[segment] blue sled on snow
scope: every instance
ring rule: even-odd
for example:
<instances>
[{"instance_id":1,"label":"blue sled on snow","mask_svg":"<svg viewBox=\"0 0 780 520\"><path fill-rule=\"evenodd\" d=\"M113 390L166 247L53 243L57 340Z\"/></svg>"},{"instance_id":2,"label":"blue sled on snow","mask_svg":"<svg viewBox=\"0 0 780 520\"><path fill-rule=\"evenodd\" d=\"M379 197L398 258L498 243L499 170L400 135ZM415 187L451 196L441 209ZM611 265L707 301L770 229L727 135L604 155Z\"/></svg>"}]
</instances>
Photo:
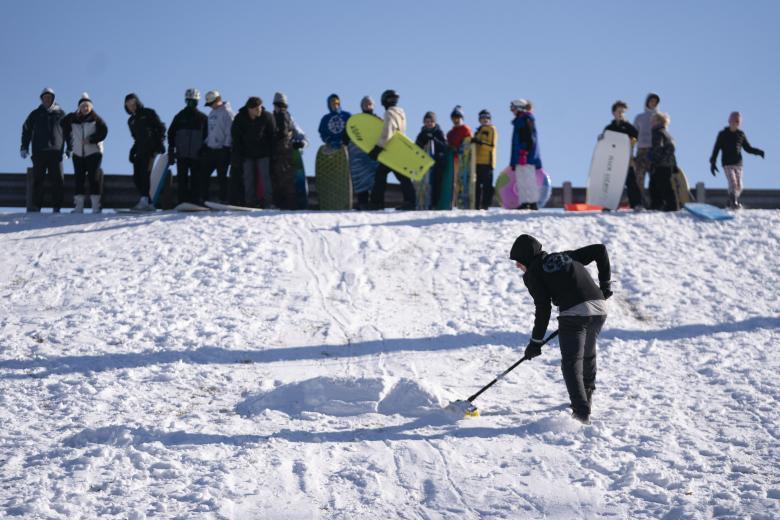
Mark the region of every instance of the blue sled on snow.
<instances>
[{"instance_id":1,"label":"blue sled on snow","mask_svg":"<svg viewBox=\"0 0 780 520\"><path fill-rule=\"evenodd\" d=\"M703 203L685 203L684 208L697 217L708 220L730 220L734 218L733 215L721 209L711 205Z\"/></svg>"}]
</instances>

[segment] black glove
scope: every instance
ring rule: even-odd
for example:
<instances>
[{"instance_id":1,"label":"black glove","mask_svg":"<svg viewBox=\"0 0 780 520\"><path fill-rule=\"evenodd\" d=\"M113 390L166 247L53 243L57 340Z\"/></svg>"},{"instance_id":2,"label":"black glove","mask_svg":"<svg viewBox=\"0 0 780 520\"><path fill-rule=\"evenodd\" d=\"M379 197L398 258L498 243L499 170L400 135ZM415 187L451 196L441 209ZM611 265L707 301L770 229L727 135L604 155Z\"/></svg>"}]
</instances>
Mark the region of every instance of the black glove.
<instances>
[{"instance_id":1,"label":"black glove","mask_svg":"<svg viewBox=\"0 0 780 520\"><path fill-rule=\"evenodd\" d=\"M600 282L599 287L603 294L605 299L609 299L613 294L612 290L611 289L611 282L609 281L604 281Z\"/></svg>"},{"instance_id":2,"label":"black glove","mask_svg":"<svg viewBox=\"0 0 780 520\"><path fill-rule=\"evenodd\" d=\"M304 148L304 143L301 141L294 141L292 144L292 148L295 149L300 149Z\"/></svg>"},{"instance_id":3,"label":"black glove","mask_svg":"<svg viewBox=\"0 0 780 520\"><path fill-rule=\"evenodd\" d=\"M370 158L376 161L377 160L379 155L383 150L383 148L379 146L375 146L368 154Z\"/></svg>"},{"instance_id":4,"label":"black glove","mask_svg":"<svg viewBox=\"0 0 780 520\"><path fill-rule=\"evenodd\" d=\"M129 153L128 159L131 164L135 162L136 154L136 149L134 145L130 150Z\"/></svg>"},{"instance_id":5,"label":"black glove","mask_svg":"<svg viewBox=\"0 0 780 520\"><path fill-rule=\"evenodd\" d=\"M713 162L714 163L710 163L710 171L713 176L716 176L718 169L715 163Z\"/></svg>"},{"instance_id":6,"label":"black glove","mask_svg":"<svg viewBox=\"0 0 780 520\"><path fill-rule=\"evenodd\" d=\"M765 152L763 150L757 149L757 153L763 160L765 157Z\"/></svg>"},{"instance_id":7,"label":"black glove","mask_svg":"<svg viewBox=\"0 0 780 520\"><path fill-rule=\"evenodd\" d=\"M541 355L541 349L542 347L541 342L531 340L526 347L524 353L524 357L529 360Z\"/></svg>"},{"instance_id":8,"label":"black glove","mask_svg":"<svg viewBox=\"0 0 780 520\"><path fill-rule=\"evenodd\" d=\"M175 164L176 160L175 156L173 153L169 153L168 156L168 165L171 166Z\"/></svg>"}]
</instances>

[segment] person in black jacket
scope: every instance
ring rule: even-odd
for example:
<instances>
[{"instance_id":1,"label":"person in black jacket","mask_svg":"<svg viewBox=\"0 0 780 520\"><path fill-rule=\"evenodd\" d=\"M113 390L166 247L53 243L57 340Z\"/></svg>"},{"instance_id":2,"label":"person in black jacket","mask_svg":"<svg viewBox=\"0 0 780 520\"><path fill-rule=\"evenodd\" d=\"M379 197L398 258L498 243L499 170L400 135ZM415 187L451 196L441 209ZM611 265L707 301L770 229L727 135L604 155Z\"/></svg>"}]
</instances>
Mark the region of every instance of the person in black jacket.
<instances>
[{"instance_id":1,"label":"person in black jacket","mask_svg":"<svg viewBox=\"0 0 780 520\"><path fill-rule=\"evenodd\" d=\"M240 166L242 170L244 189L244 204L250 207L255 207L260 204L264 207L270 207L273 199L272 186L270 178L270 160L272 153L276 131L274 116L263 108L261 97L250 97L235 117L231 129L233 145L233 166ZM262 196L262 201L258 195L258 190Z\"/></svg>"},{"instance_id":2,"label":"person in black jacket","mask_svg":"<svg viewBox=\"0 0 780 520\"><path fill-rule=\"evenodd\" d=\"M128 125L134 143L129 152L129 160L133 165L133 179L140 196L136 209L151 209L150 198L150 176L155 156L165 152L164 142L166 131L165 125L153 109L145 107L135 93L130 93L125 98L125 111L129 114Z\"/></svg>"},{"instance_id":3,"label":"person in black jacket","mask_svg":"<svg viewBox=\"0 0 780 520\"><path fill-rule=\"evenodd\" d=\"M294 133L294 123L288 111L288 101L284 93L276 92L273 103L274 108L273 113L275 128L275 132L271 168L271 180L273 184L274 203L279 209L292 210L297 209L297 205L294 182L293 159L293 146L299 147L302 143L293 141Z\"/></svg>"},{"instance_id":4,"label":"person in black jacket","mask_svg":"<svg viewBox=\"0 0 780 520\"><path fill-rule=\"evenodd\" d=\"M436 121L436 113L429 111L424 114L423 125L416 138L416 144L421 148L427 151L432 152L432 156L435 162L431 174L431 207L428 209L436 209L441 194L442 184L444 173L446 155L449 145L441 128Z\"/></svg>"},{"instance_id":5,"label":"person in black jacket","mask_svg":"<svg viewBox=\"0 0 780 520\"><path fill-rule=\"evenodd\" d=\"M722 152L721 160L725 175L728 181L729 207L739 210L742 206L739 200L743 187L742 182L743 170L741 149L747 152L764 158L765 154L763 150L752 147L749 143L745 134L740 128L742 118L740 112L732 112L729 117L729 126L720 131L717 137L710 160L710 171L714 177L718 171L716 164L718 154Z\"/></svg>"},{"instance_id":6,"label":"person in black jacket","mask_svg":"<svg viewBox=\"0 0 780 520\"><path fill-rule=\"evenodd\" d=\"M32 187L32 206L27 208L27 212L39 212L43 204L44 184L44 178L48 176L52 185L52 202L53 212L59 213L62 206L64 177L63 164L64 133L61 123L65 116L64 112L55 102L55 92L50 88L45 88L40 95L41 104L27 116L22 128L20 156L24 159L28 158L30 145L32 145L33 178Z\"/></svg>"},{"instance_id":7,"label":"person in black jacket","mask_svg":"<svg viewBox=\"0 0 780 520\"><path fill-rule=\"evenodd\" d=\"M559 341L562 359L561 367L571 403L574 418L587 424L591 413L596 374L596 340L606 320L607 309L605 300L612 295L610 262L606 247L602 244L594 244L575 250L549 254L542 250L542 244L532 236L524 234L516 239L510 251L510 257L524 273L523 280L535 304L535 320L531 339L525 350L525 358L531 359L541 354L541 347L551 314L551 303L559 307ZM594 261L597 265L599 285L595 283L584 266Z\"/></svg>"},{"instance_id":8,"label":"person in black jacket","mask_svg":"<svg viewBox=\"0 0 780 520\"><path fill-rule=\"evenodd\" d=\"M67 155L72 155L75 181L74 213L83 213L85 202L85 181L89 180L89 191L93 213L100 213L102 209L101 202L101 197L103 189L103 178L100 170L103 154L103 142L107 136L108 130L106 123L94 110L92 101L85 91L79 100L77 111L69 114L63 119L62 124L67 145Z\"/></svg>"},{"instance_id":9,"label":"person in black jacket","mask_svg":"<svg viewBox=\"0 0 780 520\"><path fill-rule=\"evenodd\" d=\"M208 196L201 188L201 157L208 131L208 117L196 108L201 95L198 90L190 88L185 91L185 108L176 114L168 130L168 161L169 165L177 164L178 203L191 202L202 205Z\"/></svg>"},{"instance_id":10,"label":"person in black jacket","mask_svg":"<svg viewBox=\"0 0 780 520\"><path fill-rule=\"evenodd\" d=\"M613 121L605 127L604 131L612 131L625 134L629 136L632 148L638 139L638 130L630 123L625 118L625 113L628 109L628 105L624 101L618 100L612 106ZM642 194L633 164L633 158L629 163L629 168L625 183L631 208L636 210L643 209Z\"/></svg>"},{"instance_id":11,"label":"person in black jacket","mask_svg":"<svg viewBox=\"0 0 780 520\"><path fill-rule=\"evenodd\" d=\"M667 130L670 120L667 114L659 112L653 116L652 145L650 152L650 158L652 169L652 173L650 181L651 209L667 211L678 211L680 207L677 195L672 185L672 175L677 171L677 165L674 140Z\"/></svg>"}]
</instances>

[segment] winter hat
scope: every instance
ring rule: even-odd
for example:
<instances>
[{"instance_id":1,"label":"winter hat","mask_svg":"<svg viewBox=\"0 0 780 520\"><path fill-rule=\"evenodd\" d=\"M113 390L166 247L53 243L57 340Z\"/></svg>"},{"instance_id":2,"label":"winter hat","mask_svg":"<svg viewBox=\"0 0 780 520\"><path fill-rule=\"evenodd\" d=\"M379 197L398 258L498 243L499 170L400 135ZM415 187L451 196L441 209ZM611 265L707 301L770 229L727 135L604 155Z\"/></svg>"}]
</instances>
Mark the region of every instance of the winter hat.
<instances>
[{"instance_id":1,"label":"winter hat","mask_svg":"<svg viewBox=\"0 0 780 520\"><path fill-rule=\"evenodd\" d=\"M286 107L288 106L288 102L287 98L285 94L281 92L276 92L274 96L273 103L274 105L278 105Z\"/></svg>"},{"instance_id":2,"label":"winter hat","mask_svg":"<svg viewBox=\"0 0 780 520\"><path fill-rule=\"evenodd\" d=\"M388 89L383 92L381 96L381 102L383 106L387 108L391 107L396 106L400 96L396 90L392 89Z\"/></svg>"},{"instance_id":3,"label":"winter hat","mask_svg":"<svg viewBox=\"0 0 780 520\"><path fill-rule=\"evenodd\" d=\"M543 252L541 243L533 237L524 233L516 239L510 251L510 259L526 266L530 265L534 258L541 255Z\"/></svg>"},{"instance_id":4,"label":"winter hat","mask_svg":"<svg viewBox=\"0 0 780 520\"><path fill-rule=\"evenodd\" d=\"M456 105L452 111L450 117L453 118L455 117L464 118L464 114L463 111L462 106L458 105Z\"/></svg>"},{"instance_id":5,"label":"winter hat","mask_svg":"<svg viewBox=\"0 0 780 520\"><path fill-rule=\"evenodd\" d=\"M219 91L215 90L211 90L206 93L205 98L205 106L210 106L220 98L221 98Z\"/></svg>"},{"instance_id":6,"label":"winter hat","mask_svg":"<svg viewBox=\"0 0 780 520\"><path fill-rule=\"evenodd\" d=\"M77 104L80 107L82 103L86 103L93 104L92 100L91 100L89 95L87 92L83 92Z\"/></svg>"},{"instance_id":7,"label":"winter hat","mask_svg":"<svg viewBox=\"0 0 780 520\"><path fill-rule=\"evenodd\" d=\"M436 115L434 112L430 111L429 111L425 113L423 120L423 122L427 119L431 119L435 124L436 120Z\"/></svg>"},{"instance_id":8,"label":"winter hat","mask_svg":"<svg viewBox=\"0 0 780 520\"><path fill-rule=\"evenodd\" d=\"M660 104L660 98L658 94L652 92L647 95L645 103L645 105L646 109L649 103L650 99L655 98L657 104Z\"/></svg>"},{"instance_id":9,"label":"winter hat","mask_svg":"<svg viewBox=\"0 0 780 520\"><path fill-rule=\"evenodd\" d=\"M39 97L40 98L42 99L44 95L49 94L54 98L55 97L55 93L52 88L46 87L48 88L43 89Z\"/></svg>"},{"instance_id":10,"label":"winter hat","mask_svg":"<svg viewBox=\"0 0 780 520\"><path fill-rule=\"evenodd\" d=\"M520 98L513 100L510 104L510 108L523 111L527 111L530 106L530 102L525 99Z\"/></svg>"},{"instance_id":11,"label":"winter hat","mask_svg":"<svg viewBox=\"0 0 780 520\"><path fill-rule=\"evenodd\" d=\"M478 119L487 118L488 120L492 120L492 118L491 113L486 109L484 109L480 111L478 115Z\"/></svg>"},{"instance_id":12,"label":"winter hat","mask_svg":"<svg viewBox=\"0 0 780 520\"><path fill-rule=\"evenodd\" d=\"M247 108L254 108L258 107L262 105L262 100L261 98L256 96L252 96L251 98L250 96L245 104L246 109Z\"/></svg>"},{"instance_id":13,"label":"winter hat","mask_svg":"<svg viewBox=\"0 0 780 520\"><path fill-rule=\"evenodd\" d=\"M198 89L190 88L185 91L185 100L194 100L196 101L200 99L200 93Z\"/></svg>"}]
</instances>

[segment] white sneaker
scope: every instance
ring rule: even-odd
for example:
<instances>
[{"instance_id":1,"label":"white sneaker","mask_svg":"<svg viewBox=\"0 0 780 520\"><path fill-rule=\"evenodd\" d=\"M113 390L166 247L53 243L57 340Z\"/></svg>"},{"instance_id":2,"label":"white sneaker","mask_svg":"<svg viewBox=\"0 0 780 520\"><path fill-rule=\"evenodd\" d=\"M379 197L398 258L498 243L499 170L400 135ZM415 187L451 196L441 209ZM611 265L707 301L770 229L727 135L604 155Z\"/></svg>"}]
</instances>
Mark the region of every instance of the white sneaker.
<instances>
[{"instance_id":1,"label":"white sneaker","mask_svg":"<svg viewBox=\"0 0 780 520\"><path fill-rule=\"evenodd\" d=\"M99 195L91 195L91 202L92 212L93 214L102 212L101 200L101 196Z\"/></svg>"},{"instance_id":2,"label":"white sneaker","mask_svg":"<svg viewBox=\"0 0 780 520\"><path fill-rule=\"evenodd\" d=\"M82 214L84 211L85 195L74 195L74 210L71 212L77 214Z\"/></svg>"},{"instance_id":3,"label":"white sneaker","mask_svg":"<svg viewBox=\"0 0 780 520\"><path fill-rule=\"evenodd\" d=\"M143 196L139 200L139 202L135 205L133 209L136 210L145 211L153 208L150 206L148 197Z\"/></svg>"}]
</instances>

